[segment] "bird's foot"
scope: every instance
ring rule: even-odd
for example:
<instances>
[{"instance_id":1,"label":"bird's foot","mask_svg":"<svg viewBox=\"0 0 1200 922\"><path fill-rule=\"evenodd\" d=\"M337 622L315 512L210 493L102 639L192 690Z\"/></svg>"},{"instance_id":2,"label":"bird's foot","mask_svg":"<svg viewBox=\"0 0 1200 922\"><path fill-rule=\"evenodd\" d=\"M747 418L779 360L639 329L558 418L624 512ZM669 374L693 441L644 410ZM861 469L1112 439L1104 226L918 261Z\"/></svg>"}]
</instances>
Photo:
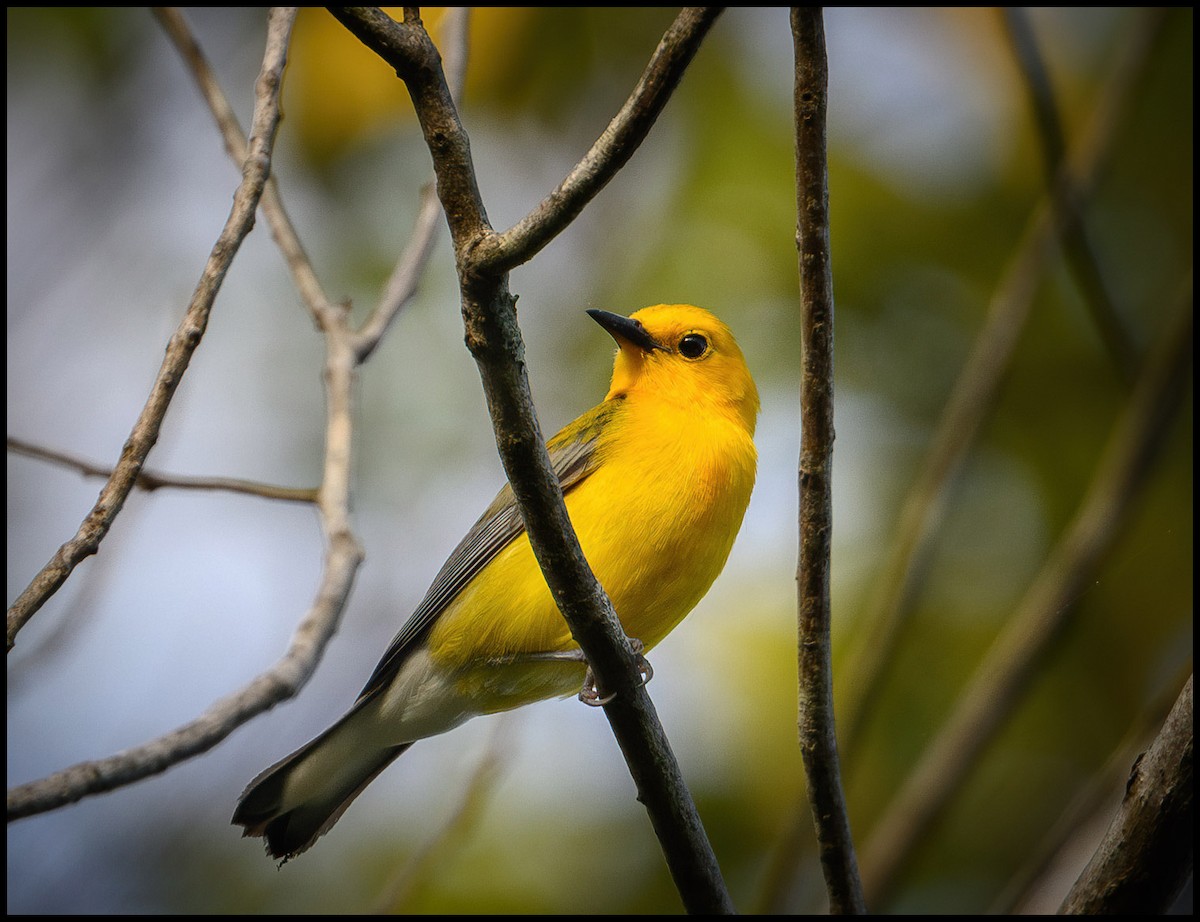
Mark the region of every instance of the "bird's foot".
<instances>
[{"instance_id":1,"label":"bird's foot","mask_svg":"<svg viewBox=\"0 0 1200 922\"><path fill-rule=\"evenodd\" d=\"M587 663L586 658L580 649L546 652L511 654L490 658L491 665L502 666L525 663L548 662L560 662ZM578 695L579 700L590 706L602 707L614 699L616 693L606 694L602 693L590 665L587 669L582 687ZM636 638L630 638L631 645L637 657L637 667L641 677L641 686L646 684L653 678L653 669L648 660L643 656L644 644Z\"/></svg>"},{"instance_id":2,"label":"bird's foot","mask_svg":"<svg viewBox=\"0 0 1200 922\"><path fill-rule=\"evenodd\" d=\"M597 707L602 707L614 699L616 693L602 694L590 665L586 672L583 685L578 696L580 701L590 706ZM648 660L643 656L644 644L636 638L630 638L635 653L637 657L637 667L641 677L641 686L647 684L653 676L653 669Z\"/></svg>"}]
</instances>

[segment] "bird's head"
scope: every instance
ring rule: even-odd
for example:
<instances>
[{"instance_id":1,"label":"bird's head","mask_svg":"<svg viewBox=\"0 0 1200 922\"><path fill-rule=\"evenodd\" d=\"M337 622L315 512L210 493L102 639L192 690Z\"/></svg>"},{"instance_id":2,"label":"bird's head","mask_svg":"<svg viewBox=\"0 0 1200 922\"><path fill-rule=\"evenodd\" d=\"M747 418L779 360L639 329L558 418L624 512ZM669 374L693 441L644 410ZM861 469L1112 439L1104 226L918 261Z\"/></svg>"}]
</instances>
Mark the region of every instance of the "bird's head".
<instances>
[{"instance_id":1,"label":"bird's head","mask_svg":"<svg viewBox=\"0 0 1200 922\"><path fill-rule=\"evenodd\" d=\"M589 315L610 333L618 344L611 386L606 399L638 395L694 407L699 411L705 406L714 406L740 420L749 433L753 433L759 405L758 392L741 351L728 327L709 311L690 305L664 304L641 309L629 317L599 310L588 310Z\"/></svg>"}]
</instances>

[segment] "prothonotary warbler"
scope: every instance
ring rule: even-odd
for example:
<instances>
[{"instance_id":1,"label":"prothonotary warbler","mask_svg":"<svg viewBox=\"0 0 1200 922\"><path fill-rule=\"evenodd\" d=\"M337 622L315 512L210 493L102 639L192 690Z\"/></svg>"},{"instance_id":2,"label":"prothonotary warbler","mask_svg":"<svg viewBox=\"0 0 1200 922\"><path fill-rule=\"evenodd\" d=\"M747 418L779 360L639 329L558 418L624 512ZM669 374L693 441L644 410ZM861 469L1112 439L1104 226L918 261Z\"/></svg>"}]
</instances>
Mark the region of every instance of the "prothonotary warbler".
<instances>
[{"instance_id":1,"label":"prothonotary warbler","mask_svg":"<svg viewBox=\"0 0 1200 922\"><path fill-rule=\"evenodd\" d=\"M727 326L706 310L691 305L657 305L626 317L596 309L588 312L618 343L610 390L604 400L549 440L548 450L584 554L629 635L648 651L664 638L704 596L724 566L744 516L755 480L756 450L752 441L760 399L742 354ZM268 854L285 860L306 850L337 821L352 800L414 741L449 730L470 718L576 692L585 678L585 664L536 562L510 487L506 485L441 568L423 601L400 630L349 712L321 735L259 775L243 793L232 820L249 836L265 836Z\"/></svg>"}]
</instances>

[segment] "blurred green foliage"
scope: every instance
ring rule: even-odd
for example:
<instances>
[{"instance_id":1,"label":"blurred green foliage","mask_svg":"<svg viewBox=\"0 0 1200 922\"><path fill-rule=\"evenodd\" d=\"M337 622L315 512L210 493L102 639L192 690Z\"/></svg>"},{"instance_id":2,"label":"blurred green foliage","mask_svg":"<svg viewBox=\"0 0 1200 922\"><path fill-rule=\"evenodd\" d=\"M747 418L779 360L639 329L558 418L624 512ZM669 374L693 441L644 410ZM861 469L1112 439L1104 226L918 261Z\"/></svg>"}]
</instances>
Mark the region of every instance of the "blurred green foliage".
<instances>
[{"instance_id":1,"label":"blurred green foliage","mask_svg":"<svg viewBox=\"0 0 1200 922\"><path fill-rule=\"evenodd\" d=\"M747 530L725 576L665 658L681 689L663 710L738 907L755 908L803 788L794 730L794 439L799 351L788 20L785 10L736 10L723 13L646 146L564 237L514 276L544 428L550 431L598 398L610 359L581 316L592 305L627 312L656 301L691 301L716 309L737 332L765 396L759 502L778 514ZM864 642L854 628L896 525L897 512L1001 276L1044 189L1040 149L999 18L993 11L830 11L830 180L839 400L838 483L848 501L835 509L835 642L839 663ZM1129 391L1102 347L1072 274L1060 258L1046 275L996 405L951 495L913 612L855 761L844 766L855 835L864 840L1074 513ZM885 911L983 912L1061 814L1139 721L1151 720L1190 668L1192 644L1192 405L1189 399L1135 516L1076 605L1081 610L945 818L928 838ZM108 877L70 891L36 884L39 818L9 828L9 911L346 912L377 908L403 868L437 834L438 818L387 819L383 798L358 805L315 850L277 873L194 795L141 820L105 826L86 805L61 811L53 827L110 852L111 862L59 873ZM277 166L283 192L329 289L369 307L399 250L429 166L401 84L321 10L304 10L296 27ZM491 217L501 228L537 203L570 168L623 102L673 14L662 9L478 9L463 110ZM673 912L680 908L643 811L619 780L585 807L509 767L467 821L468 831L439 848L400 908L412 912ZM497 471L457 321L452 266L443 246L422 292L363 375L359 509L364 517L419 518L465 481L494 481ZM1162 329L1192 268L1192 10L1170 10L1086 219L1101 269L1140 356ZM64 91L88 103L54 133L84 154L126 144L131 115L169 84L173 110L200 105L144 11L8 10L10 360L38 304L13 304L12 292L36 289L11 267L27 218L11 204L29 174L13 161L31 109L51 110ZM1031 21L1057 89L1069 145L1084 127L1137 10L1034 10ZM197 31L244 112L264 26L261 10L196 12ZM992 160L959 177L972 145L932 126L947 114L881 50L905 48L945 93L987 127ZM864 135L845 110L870 96L907 99L902 115L924 143L920 165L900 168L865 148L888 143L894 121ZM377 644L399 625L394 606L423 590L395 578L362 590ZM284 423L297 411L267 382L292 360L288 347L263 345L254 387ZM227 312L244 313L267 301L295 302L267 250L268 277ZM320 452L317 430L298 428L306 458L264 479L310 479ZM803 842L797 907L820 907L811 842ZM402 532L371 552L373 566L412 556L424 539ZM258 732L264 753L287 751L269 716L225 744L226 752ZM377 650L347 637L349 670L365 675ZM93 172L83 163L47 180L62 197ZM25 488L10 468L10 566L26 520L13 518L11 497ZM131 187L148 165L130 158L107 182ZM39 396L10 376L9 416ZM232 803L237 792L223 774L204 797ZM66 264L86 246L63 232L59 257ZM189 140L220 164L220 143L208 135ZM174 773L198 788L212 761ZM448 530L427 540L452 545L457 522L438 516ZM144 144L139 156L160 158L170 146ZM142 133L168 132L161 120L140 125ZM593 752L561 757L582 769ZM436 38L441 17L424 13Z\"/></svg>"}]
</instances>

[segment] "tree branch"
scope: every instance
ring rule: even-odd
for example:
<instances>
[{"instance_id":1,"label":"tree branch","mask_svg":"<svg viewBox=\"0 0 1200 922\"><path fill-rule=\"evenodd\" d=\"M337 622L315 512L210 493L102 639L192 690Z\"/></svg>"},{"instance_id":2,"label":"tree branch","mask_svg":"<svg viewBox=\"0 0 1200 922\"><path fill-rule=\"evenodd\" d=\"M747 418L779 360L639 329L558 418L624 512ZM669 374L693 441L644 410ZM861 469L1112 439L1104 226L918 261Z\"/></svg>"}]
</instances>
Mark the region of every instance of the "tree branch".
<instances>
[{"instance_id":1,"label":"tree branch","mask_svg":"<svg viewBox=\"0 0 1200 922\"><path fill-rule=\"evenodd\" d=\"M351 536L338 532L327 552L322 582L312 608L293 637L289 650L279 663L238 692L219 701L198 718L153 741L103 759L81 763L34 782L7 791L7 820L11 821L64 806L94 794L106 792L165 771L177 763L211 749L248 720L293 695L307 680L333 631L328 611L340 611L350 590L361 554Z\"/></svg>"},{"instance_id":2,"label":"tree branch","mask_svg":"<svg viewBox=\"0 0 1200 922\"><path fill-rule=\"evenodd\" d=\"M1151 747L1135 760L1126 783L1125 796L1099 847L1058 911L1064 914L1113 915L1163 914L1169 911L1194 869L1193 716L1193 677L1189 676L1172 710Z\"/></svg>"},{"instance_id":3,"label":"tree branch","mask_svg":"<svg viewBox=\"0 0 1200 922\"><path fill-rule=\"evenodd\" d=\"M210 312L230 264L253 225L257 206L270 172L272 150L279 119L279 90L293 13L273 16L264 64L258 79L250 146L243 164L243 178L236 192L231 212L214 246L182 322L168 342L165 357L145 405L134 426L111 476L102 488L98 500L82 522L75 536L63 544L9 609L7 621L7 647L11 652L17 633L69 576L79 562L96 552L136 482L146 458L158 438L166 412L194 352L205 332Z\"/></svg>"},{"instance_id":4,"label":"tree branch","mask_svg":"<svg viewBox=\"0 0 1200 922\"><path fill-rule=\"evenodd\" d=\"M325 456L320 489L314 492L326 545L317 595L289 642L288 650L274 666L228 700L236 706L221 709L230 730L296 694L311 677L339 623L364 552L350 526L350 490L353 442L353 400L357 384L357 367L369 357L400 310L408 303L429 260L439 207L435 196L425 194L416 226L380 302L359 331L350 329L348 305L330 303L281 200L275 177L270 178L260 202L274 238L288 264L293 283L324 336L326 351L323 374L326 396ZM228 101L184 18L175 10L156 10L157 16L191 72L225 140L227 149L235 159L245 151L246 141ZM465 63L465 14L450 14L448 33L456 54L456 85L460 87ZM195 731L204 731L204 718L174 733L172 738L188 739ZM172 748L174 762L198 752L178 746Z\"/></svg>"},{"instance_id":5,"label":"tree branch","mask_svg":"<svg viewBox=\"0 0 1200 922\"><path fill-rule=\"evenodd\" d=\"M347 305L335 305L328 300L281 199L273 176L262 198L263 211L292 274L293 283L324 336L326 348L323 376L326 394L325 458L321 486L316 493L322 529L327 545L317 598L293 635L283 659L243 692L249 698L257 697L256 705L242 709L242 722L296 694L311 677L339 623L363 552L350 526L350 489L353 443L353 400L357 385L357 368L369 358L396 316L411 299L430 257L440 205L430 190L423 195L416 226L379 303L358 331L350 329ZM172 9L156 13L190 69L233 155L244 149L244 137L228 102L182 15ZM465 61L465 12L448 15L448 36L457 57L455 85L461 87Z\"/></svg>"},{"instance_id":6,"label":"tree branch","mask_svg":"<svg viewBox=\"0 0 1200 922\"><path fill-rule=\"evenodd\" d=\"M161 772L179 761L212 748L246 720L292 694L307 679L337 620L327 616L327 611L340 611L362 554L345 525L341 510L331 502L329 462L318 503L330 540L322 582L314 605L280 664L236 694L221 700L197 719L156 740L105 759L82 763L42 779L8 791L7 812L9 821L71 803L88 795L106 791ZM225 255L221 245L232 232L234 249L248 230L253 214L252 202L248 219L241 211L261 193L269 166L270 143L278 117L279 83L296 10L272 10L269 15L266 50L258 84L249 159L244 170L245 178L235 201L234 212L243 219L236 223L237 232L230 231L234 215L218 243L209 267L221 252L219 271L205 300L210 307L231 254ZM348 403L331 401L330 431L348 426ZM132 487L141 471L139 462L126 491Z\"/></svg>"},{"instance_id":7,"label":"tree branch","mask_svg":"<svg viewBox=\"0 0 1200 922\"><path fill-rule=\"evenodd\" d=\"M1048 192L1034 212L989 303L988 314L942 412L934 438L902 506L888 555L856 632L868 641L858 647L846 671L854 678L841 702L843 741L849 759L856 750L868 715L872 713L918 588L918 582L953 481L995 401L1046 268L1057 251L1058 228L1066 217L1054 204L1054 195ZM1152 17L1139 19L1140 28L1134 32L1102 93L1085 135L1079 140L1073 157L1064 161L1056 183L1060 188L1072 188L1081 199L1088 197L1107 163L1139 76L1143 73L1161 21Z\"/></svg>"},{"instance_id":8,"label":"tree branch","mask_svg":"<svg viewBox=\"0 0 1200 922\"><path fill-rule=\"evenodd\" d=\"M924 752L872 834L864 851L865 887L873 905L884 901L913 851L961 787L981 755L1019 704L1032 676L1053 644L1081 609L1076 602L1104 554L1120 534L1146 482L1169 430L1169 425L1187 393L1187 373L1191 366L1193 322L1190 275L1186 293L1144 365L1134 392L1112 434L1077 513L1028 592L974 674L945 724Z\"/></svg>"},{"instance_id":9,"label":"tree branch","mask_svg":"<svg viewBox=\"0 0 1200 922\"><path fill-rule=\"evenodd\" d=\"M318 491L313 488L292 488L235 478L199 477L166 474L143 469L138 475L134 486L147 492L166 487L175 489L231 492L285 501L312 503L316 501ZM101 466L69 454L49 449L9 436L6 440L7 449L12 452L41 460L77 471L86 476L110 477L114 469Z\"/></svg>"},{"instance_id":10,"label":"tree branch","mask_svg":"<svg viewBox=\"0 0 1200 922\"><path fill-rule=\"evenodd\" d=\"M1083 198L1068 174L1061 178L1066 154L1066 144L1052 85L1025 10L1011 6L1000 11L1019 69L1023 77L1041 142L1048 187L1054 206L1059 212L1059 233L1064 254L1110 358L1125 383L1131 384L1136 376L1138 360L1133 341L1103 277L1098 257L1089 239L1083 217ZM1147 9L1137 14L1155 31L1164 18L1164 10Z\"/></svg>"},{"instance_id":11,"label":"tree branch","mask_svg":"<svg viewBox=\"0 0 1200 922\"><path fill-rule=\"evenodd\" d=\"M1138 753L1143 752L1161 729L1178 697L1176 689L1187 682L1183 675L1191 676L1191 663L1187 662L1179 681L1169 680L1169 689L1160 694L1156 689L1153 699L1144 706L1120 742L1116 744L1102 767L1091 775L1075 792L1038 843L1026 851L1021 865L986 909L987 915L1015 915L1036 912L1040 891L1061 890L1061 886L1056 886L1058 864L1065 855L1077 849L1080 838L1088 835L1100 813L1110 814L1113 792L1120 790Z\"/></svg>"},{"instance_id":12,"label":"tree branch","mask_svg":"<svg viewBox=\"0 0 1200 922\"><path fill-rule=\"evenodd\" d=\"M648 134L722 9L718 8L685 8L664 35L631 95L588 152L549 196L524 218L507 231L484 242L474 255L482 271L496 273L506 272L527 261L566 228L629 160Z\"/></svg>"},{"instance_id":13,"label":"tree branch","mask_svg":"<svg viewBox=\"0 0 1200 922\"><path fill-rule=\"evenodd\" d=\"M793 8L791 18L795 56L794 100L796 131L797 236L801 297L802 355L801 384L801 447L799 465L798 655L799 659L798 733L807 779L807 789L832 913L863 913L865 906L841 783L834 718L830 640L830 564L832 537L832 462L834 435L833 300L829 228L826 120L828 75L821 9Z\"/></svg>"},{"instance_id":14,"label":"tree branch","mask_svg":"<svg viewBox=\"0 0 1200 922\"><path fill-rule=\"evenodd\" d=\"M416 293L419 280L429 259L443 212L434 184L430 182L422 190L415 228L386 285L382 298L355 337L355 347L360 362L365 361L377 345L391 322ZM467 35L470 10L466 8L448 8L445 14L444 43L446 47L446 76L451 98L458 102L465 79L467 53Z\"/></svg>"},{"instance_id":15,"label":"tree branch","mask_svg":"<svg viewBox=\"0 0 1200 922\"><path fill-rule=\"evenodd\" d=\"M331 8L331 13L394 69L406 83L434 163L438 192L447 217L457 261L467 345L479 367L501 457L535 553L554 598L601 686L617 696L604 708L661 843L668 864L687 909L694 912L731 912L732 905L695 809L637 669L635 652L579 548L542 438L525 373L523 346L503 260L495 263L496 236L488 220L477 185L468 140L443 77L439 55L414 10L406 8L402 25L375 9ZM556 204L546 221L557 231L569 224L571 204Z\"/></svg>"},{"instance_id":16,"label":"tree branch","mask_svg":"<svg viewBox=\"0 0 1200 922\"><path fill-rule=\"evenodd\" d=\"M209 748L254 716L295 695L310 678L338 624L364 552L351 530L349 517L353 411L357 366L365 359L407 297L387 305L388 316L381 324L378 310L367 322L367 333L350 331L346 306L329 304L272 182L264 190L262 204L276 240L287 259L296 286L325 336L326 446L321 487L304 497L317 502L326 548L317 595L280 661L236 694L224 699L196 720L155 741L104 760L85 763L9 792L9 820L40 812L141 779ZM227 100L181 15L170 9L156 13L192 71L235 159L247 147ZM432 229L422 233L419 227L400 265L406 284L413 288L427 260ZM272 31L290 25L293 14L272 19ZM172 485L182 485L179 478L172 478Z\"/></svg>"},{"instance_id":17,"label":"tree branch","mask_svg":"<svg viewBox=\"0 0 1200 922\"><path fill-rule=\"evenodd\" d=\"M174 8L154 8L155 15L187 65L222 134L228 152L238 162L245 156L246 138L229 102L209 64L180 11ZM320 283L280 198L277 181L273 175L268 178L262 196L261 204L273 237L284 256L296 288L308 308L320 324L320 317L334 310Z\"/></svg>"}]
</instances>

